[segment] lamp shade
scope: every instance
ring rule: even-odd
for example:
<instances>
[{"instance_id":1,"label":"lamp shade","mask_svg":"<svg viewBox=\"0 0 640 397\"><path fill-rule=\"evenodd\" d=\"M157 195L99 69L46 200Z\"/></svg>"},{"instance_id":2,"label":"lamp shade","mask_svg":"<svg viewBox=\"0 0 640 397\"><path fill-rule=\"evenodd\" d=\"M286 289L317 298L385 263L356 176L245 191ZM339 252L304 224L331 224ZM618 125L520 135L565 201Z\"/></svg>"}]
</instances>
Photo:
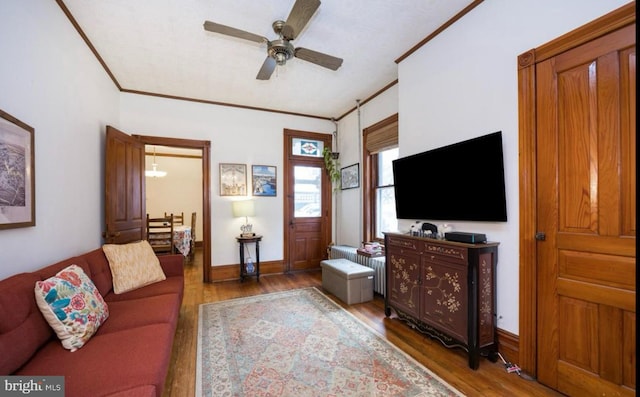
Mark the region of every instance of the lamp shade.
<instances>
[{"instance_id":1,"label":"lamp shade","mask_svg":"<svg viewBox=\"0 0 640 397\"><path fill-rule=\"evenodd\" d=\"M161 178L166 176L168 172L158 170L158 165L156 162L156 150L154 146L153 155L152 170L147 170L145 171L145 175L146 177Z\"/></svg>"},{"instance_id":2,"label":"lamp shade","mask_svg":"<svg viewBox=\"0 0 640 397\"><path fill-rule=\"evenodd\" d=\"M164 177L168 174L166 173L168 172L164 171L157 170L157 164L154 163L152 166L152 170L146 170L145 172L145 176L148 177Z\"/></svg>"},{"instance_id":3,"label":"lamp shade","mask_svg":"<svg viewBox=\"0 0 640 397\"><path fill-rule=\"evenodd\" d=\"M246 217L254 215L254 200L244 200L242 201L233 201L232 205L233 217Z\"/></svg>"}]
</instances>

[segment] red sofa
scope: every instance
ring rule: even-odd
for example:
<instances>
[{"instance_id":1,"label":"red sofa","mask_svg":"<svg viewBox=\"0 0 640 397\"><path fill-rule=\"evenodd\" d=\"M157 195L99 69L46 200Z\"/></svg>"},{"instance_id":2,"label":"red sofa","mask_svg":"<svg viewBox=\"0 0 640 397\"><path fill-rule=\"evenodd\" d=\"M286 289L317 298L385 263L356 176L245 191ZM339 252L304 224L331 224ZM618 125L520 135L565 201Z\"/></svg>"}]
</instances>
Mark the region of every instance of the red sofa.
<instances>
[{"instance_id":1,"label":"red sofa","mask_svg":"<svg viewBox=\"0 0 640 397\"><path fill-rule=\"evenodd\" d=\"M106 256L101 248L79 256L73 257L30 273L21 273L0 281L0 375L37 376L59 375L65 378L65 397L131 396L140 397L148 396L161 397L171 357L172 347L184 291L183 257L179 255L159 256L160 264L166 276L165 280L121 294L113 293L112 275ZM71 264L79 265L93 282L109 307L109 317L83 347L74 352L65 349L41 313L36 303L34 289L36 281L47 279Z\"/></svg>"}]
</instances>

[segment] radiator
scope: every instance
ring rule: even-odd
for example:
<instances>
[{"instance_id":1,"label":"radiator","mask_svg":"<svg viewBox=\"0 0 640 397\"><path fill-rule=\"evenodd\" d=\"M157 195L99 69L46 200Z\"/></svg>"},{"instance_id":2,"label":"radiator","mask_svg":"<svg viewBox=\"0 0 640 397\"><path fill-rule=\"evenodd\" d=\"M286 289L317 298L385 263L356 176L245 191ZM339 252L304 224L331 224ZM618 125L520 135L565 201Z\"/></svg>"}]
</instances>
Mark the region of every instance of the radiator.
<instances>
[{"instance_id":1,"label":"radiator","mask_svg":"<svg viewBox=\"0 0 640 397\"><path fill-rule=\"evenodd\" d=\"M329 259L336 259L343 258L359 264L374 269L374 291L384 296L385 290L386 279L385 268L385 257L381 257L371 258L357 253L356 247L337 245L330 246Z\"/></svg>"}]
</instances>

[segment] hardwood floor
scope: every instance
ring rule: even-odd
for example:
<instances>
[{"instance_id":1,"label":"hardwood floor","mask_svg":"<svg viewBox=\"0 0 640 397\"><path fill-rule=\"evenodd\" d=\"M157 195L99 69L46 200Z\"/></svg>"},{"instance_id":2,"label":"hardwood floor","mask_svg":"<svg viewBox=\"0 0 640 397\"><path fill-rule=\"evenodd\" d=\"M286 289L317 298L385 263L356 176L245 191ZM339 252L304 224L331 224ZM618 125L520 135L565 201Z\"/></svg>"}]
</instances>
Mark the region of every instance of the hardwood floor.
<instances>
[{"instance_id":1,"label":"hardwood floor","mask_svg":"<svg viewBox=\"0 0 640 397\"><path fill-rule=\"evenodd\" d=\"M447 349L437 342L413 330L393 315L389 318L385 317L383 297L376 295L373 301L347 306L325 290L325 293L354 315L384 336L392 343L467 396L563 396L533 380L528 380L511 373L507 373L501 361L494 363L482 358L479 369L475 371L469 368L466 354L461 349ZM175 397L194 396L195 388L198 312L199 304L265 293L313 286L321 289L321 271L314 271L285 275L273 275L261 276L258 283L254 277L243 282L233 281L208 284L202 284L202 255L200 250L195 256L194 262L185 264L185 292L172 353L172 359L163 394L164 397Z\"/></svg>"}]
</instances>

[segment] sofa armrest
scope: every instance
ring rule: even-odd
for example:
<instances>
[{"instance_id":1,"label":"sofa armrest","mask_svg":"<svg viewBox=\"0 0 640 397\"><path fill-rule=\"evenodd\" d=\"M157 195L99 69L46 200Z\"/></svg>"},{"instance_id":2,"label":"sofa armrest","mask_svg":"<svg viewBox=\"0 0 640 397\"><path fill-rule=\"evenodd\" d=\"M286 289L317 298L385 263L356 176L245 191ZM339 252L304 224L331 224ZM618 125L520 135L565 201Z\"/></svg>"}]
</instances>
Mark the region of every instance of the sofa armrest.
<instances>
[{"instance_id":1,"label":"sofa armrest","mask_svg":"<svg viewBox=\"0 0 640 397\"><path fill-rule=\"evenodd\" d=\"M177 276L184 276L184 256L180 254L173 254L171 255L164 255L158 256L161 266L164 272L166 277Z\"/></svg>"}]
</instances>

